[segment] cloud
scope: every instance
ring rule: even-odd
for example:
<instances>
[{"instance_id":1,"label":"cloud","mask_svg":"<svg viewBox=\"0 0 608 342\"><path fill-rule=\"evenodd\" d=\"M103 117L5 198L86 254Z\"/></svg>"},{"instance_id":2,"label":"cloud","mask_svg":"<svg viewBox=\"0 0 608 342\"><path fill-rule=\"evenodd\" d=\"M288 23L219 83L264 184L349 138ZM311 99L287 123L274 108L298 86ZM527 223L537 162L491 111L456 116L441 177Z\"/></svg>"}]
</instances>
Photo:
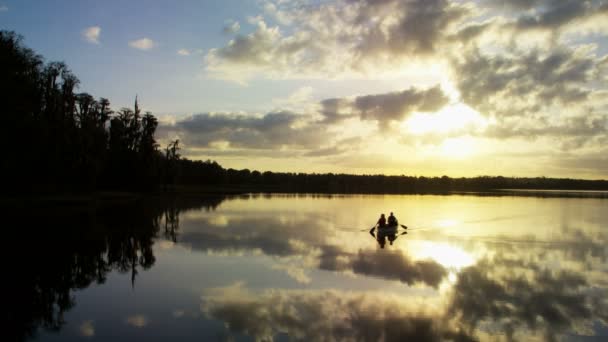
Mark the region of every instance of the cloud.
<instances>
[{"instance_id":1,"label":"cloud","mask_svg":"<svg viewBox=\"0 0 608 342\"><path fill-rule=\"evenodd\" d=\"M540 30L552 31L554 35L562 29L576 29L575 25L584 25L594 21L599 18L608 19L608 4L602 1L555 0L546 0L542 1L531 1L525 6L518 6L526 11L513 22L508 25L519 31ZM529 10L532 8L536 9L531 14Z\"/></svg>"},{"instance_id":2,"label":"cloud","mask_svg":"<svg viewBox=\"0 0 608 342\"><path fill-rule=\"evenodd\" d=\"M490 54L475 50L468 52L454 61L454 78L462 100L483 115L491 119L491 123L484 132L474 134L493 139L523 138L528 139L546 138L555 141L564 148L568 149L594 145L600 147L600 137L605 137L608 129L608 111L600 99L602 90L598 89L595 81L601 69L601 58L596 57L591 50L581 47L576 49L560 46L549 50L515 51L509 54Z\"/></svg>"},{"instance_id":3,"label":"cloud","mask_svg":"<svg viewBox=\"0 0 608 342\"><path fill-rule=\"evenodd\" d=\"M93 337L95 334L95 328L92 320L87 320L82 323L80 327L80 332L82 336L87 337Z\"/></svg>"},{"instance_id":4,"label":"cloud","mask_svg":"<svg viewBox=\"0 0 608 342\"><path fill-rule=\"evenodd\" d=\"M82 33L83 38L87 41L94 44L100 44L99 39L101 32L101 28L98 26L92 26L83 30Z\"/></svg>"},{"instance_id":5,"label":"cloud","mask_svg":"<svg viewBox=\"0 0 608 342\"><path fill-rule=\"evenodd\" d=\"M127 324L137 328L141 328L145 327L148 323L148 319L143 315L141 314L137 314L139 315L134 315L127 317L126 322Z\"/></svg>"},{"instance_id":6,"label":"cloud","mask_svg":"<svg viewBox=\"0 0 608 342\"><path fill-rule=\"evenodd\" d=\"M224 27L223 29L223 33L228 34L236 34L240 29L240 25L238 21L228 21Z\"/></svg>"},{"instance_id":7,"label":"cloud","mask_svg":"<svg viewBox=\"0 0 608 342\"><path fill-rule=\"evenodd\" d=\"M353 98L338 98L328 99L321 101L321 113L327 123L336 123L355 116L362 120L372 120L377 121L382 128L386 128L391 121L399 121L403 120L414 112L434 112L440 109L447 104L449 99L439 86L426 89L420 89L412 87L403 91L380 94L358 96Z\"/></svg>"},{"instance_id":8,"label":"cloud","mask_svg":"<svg viewBox=\"0 0 608 342\"><path fill-rule=\"evenodd\" d=\"M465 18L471 10L466 6L445 0L381 1L354 1L345 0L317 5L292 6L266 1L263 8L284 25L289 24L289 30L283 30L278 26L269 25L262 17L251 18L256 30L248 34L239 34L222 47L211 49L206 58L206 69L214 77L236 80L244 80L260 75L273 78L312 77L339 77L370 73L378 70L377 65L387 68L397 65L407 65L402 58L426 58L436 53L450 28Z\"/></svg>"},{"instance_id":9,"label":"cloud","mask_svg":"<svg viewBox=\"0 0 608 342\"><path fill-rule=\"evenodd\" d=\"M211 147L212 143L227 142L229 147L255 149L272 149L284 146L294 148L314 148L324 143L327 139L324 128L315 122L311 122L309 117L286 111L268 112L263 115L252 115L236 113L207 113L197 114L183 120L176 122L174 126L163 128L168 131L174 130L182 134L184 143L188 145L202 147Z\"/></svg>"},{"instance_id":10,"label":"cloud","mask_svg":"<svg viewBox=\"0 0 608 342\"><path fill-rule=\"evenodd\" d=\"M512 115L518 115L522 109L534 110L540 106L545 107L555 103L564 105L583 102L587 99L591 92L586 86L591 80L596 70L596 59L584 49L575 50L564 47L544 53L537 51L521 52L508 56L501 55L497 56L487 55L474 51L461 57L459 61L455 61L454 66L457 86L461 93L463 101L485 114ZM508 110L521 104L517 110Z\"/></svg>"},{"instance_id":11,"label":"cloud","mask_svg":"<svg viewBox=\"0 0 608 342\"><path fill-rule=\"evenodd\" d=\"M500 139L515 137L535 138L542 137L553 137L564 138L581 137L588 141L595 136L604 136L608 131L608 117L604 115L595 115L591 114L584 117L580 117L566 118L563 123L554 124L541 120L535 120L531 123L520 120L508 120L502 121L498 124L489 127L484 133L485 136L494 137Z\"/></svg>"},{"instance_id":12,"label":"cloud","mask_svg":"<svg viewBox=\"0 0 608 342\"><path fill-rule=\"evenodd\" d=\"M154 41L148 38L145 37L140 39L131 41L129 42L129 46L136 49L143 50L149 50L153 48L157 45Z\"/></svg>"},{"instance_id":13,"label":"cloud","mask_svg":"<svg viewBox=\"0 0 608 342\"><path fill-rule=\"evenodd\" d=\"M312 127L323 128L318 145L279 145L299 156L328 160L347 153L358 156L353 159L366 163L361 156L373 154L371 144L348 146L344 142L353 136L345 133L354 132L368 142L380 130L390 129L397 143L390 148L417 147L420 157L437 154L438 148L449 138L476 139L470 150L481 156L485 146L498 145L508 139L528 144L535 139L534 149L542 156L554 155L548 163L557 167L560 158L556 151L579 151L581 159L588 160L598 152L606 136L605 124L608 112L605 96L608 73L603 37L608 33L608 5L605 1L543 0L506 2L497 0L465 1L443 0L339 0L327 2L305 1L291 2L266 0L259 2L262 14L248 19L251 26L244 27L224 44L207 51L205 65L208 76L243 83L256 78L279 79L407 79L410 87L380 94L356 94L293 106L285 102L278 106L302 117ZM411 122L405 122L411 115L421 111L437 112L449 104L466 106L483 115L484 126L465 125L456 130L441 131L442 124L421 133L410 129ZM227 148L212 153L235 155L230 143ZM400 169L407 167L404 161L395 161ZM244 143L237 146L244 151L248 148ZM378 150L388 150L388 142ZM460 113L453 112L456 121Z\"/></svg>"},{"instance_id":14,"label":"cloud","mask_svg":"<svg viewBox=\"0 0 608 342\"><path fill-rule=\"evenodd\" d=\"M4 5L0 5L0 12L7 12L9 10L8 6Z\"/></svg>"},{"instance_id":15,"label":"cloud","mask_svg":"<svg viewBox=\"0 0 608 342\"><path fill-rule=\"evenodd\" d=\"M376 120L383 126L387 126L389 121L401 121L408 115L415 111L424 112L434 112L438 110L448 103L448 98L438 86L431 88L422 90L411 88L403 91L376 95L359 96L355 98L351 105L359 114L363 120Z\"/></svg>"},{"instance_id":16,"label":"cloud","mask_svg":"<svg viewBox=\"0 0 608 342\"><path fill-rule=\"evenodd\" d=\"M161 124L158 133L161 138L167 136L178 136L184 143L186 148L219 148L223 153L237 149L260 150L272 150L272 154L278 153L277 149L289 149L292 154L304 154L308 156L325 156L334 152L339 154L357 147L361 137L344 136L342 124L344 120L350 119L360 122L370 122L382 129L388 128L392 122L398 122L405 119L414 112L433 112L443 107L449 100L439 86L429 88L410 88L403 91L345 98L323 100L316 106L307 105L312 112L300 113L289 110L272 111L265 114L227 113L205 113L197 114L169 124ZM305 87L300 89L285 100L273 102L281 108L306 106L312 89Z\"/></svg>"},{"instance_id":17,"label":"cloud","mask_svg":"<svg viewBox=\"0 0 608 342\"><path fill-rule=\"evenodd\" d=\"M177 51L177 54L183 56L189 56L191 54L190 50L186 49L181 49Z\"/></svg>"}]
</instances>

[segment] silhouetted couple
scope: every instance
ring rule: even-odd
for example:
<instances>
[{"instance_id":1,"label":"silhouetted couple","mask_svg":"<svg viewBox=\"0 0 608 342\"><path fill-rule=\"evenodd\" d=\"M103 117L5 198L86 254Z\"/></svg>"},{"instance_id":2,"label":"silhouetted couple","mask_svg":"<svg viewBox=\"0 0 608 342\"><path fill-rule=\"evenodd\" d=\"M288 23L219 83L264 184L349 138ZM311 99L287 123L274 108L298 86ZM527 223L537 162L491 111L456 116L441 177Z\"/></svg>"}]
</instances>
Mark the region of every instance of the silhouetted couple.
<instances>
[{"instance_id":1,"label":"silhouetted couple","mask_svg":"<svg viewBox=\"0 0 608 342\"><path fill-rule=\"evenodd\" d=\"M380 218L377 223L378 228L390 227L394 227L398 226L398 222L396 217L394 215L392 211L389 216L387 221L384 214L381 214Z\"/></svg>"}]
</instances>

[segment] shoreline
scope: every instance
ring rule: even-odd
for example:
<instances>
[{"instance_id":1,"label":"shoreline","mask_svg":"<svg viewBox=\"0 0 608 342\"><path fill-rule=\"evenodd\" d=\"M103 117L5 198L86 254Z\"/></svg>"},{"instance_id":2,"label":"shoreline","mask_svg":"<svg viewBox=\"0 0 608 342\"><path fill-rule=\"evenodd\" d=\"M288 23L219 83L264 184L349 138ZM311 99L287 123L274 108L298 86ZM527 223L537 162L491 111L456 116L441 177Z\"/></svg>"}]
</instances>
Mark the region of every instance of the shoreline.
<instances>
[{"instance_id":1,"label":"shoreline","mask_svg":"<svg viewBox=\"0 0 608 342\"><path fill-rule=\"evenodd\" d=\"M317 192L285 191L251 187L224 187L220 186L204 187L182 187L162 192L142 192L104 191L85 193L41 193L10 195L0 195L0 205L13 205L17 204L26 205L44 204L57 205L80 205L101 202L125 203L153 199L189 199L193 200L219 196L228 198L245 196L249 197L270 196L318 197L367 196L470 196L493 197L525 197L548 198L577 198L608 199L608 190L540 189L507 189L473 190L422 191L410 192Z\"/></svg>"}]
</instances>

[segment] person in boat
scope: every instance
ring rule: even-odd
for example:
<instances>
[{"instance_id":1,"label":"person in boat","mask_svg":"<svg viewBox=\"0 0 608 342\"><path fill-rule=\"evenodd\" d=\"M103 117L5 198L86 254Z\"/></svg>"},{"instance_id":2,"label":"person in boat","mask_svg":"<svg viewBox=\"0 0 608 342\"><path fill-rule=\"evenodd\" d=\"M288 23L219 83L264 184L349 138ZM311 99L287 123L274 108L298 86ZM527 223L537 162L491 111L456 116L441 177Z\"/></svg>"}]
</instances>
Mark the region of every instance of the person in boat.
<instances>
[{"instance_id":1,"label":"person in boat","mask_svg":"<svg viewBox=\"0 0 608 342\"><path fill-rule=\"evenodd\" d=\"M379 228L383 228L386 227L386 222L387 222L384 214L381 214L381 215L377 223L377 224Z\"/></svg>"},{"instance_id":2,"label":"person in boat","mask_svg":"<svg viewBox=\"0 0 608 342\"><path fill-rule=\"evenodd\" d=\"M397 226L398 224L398 222L395 216L394 216L393 212L391 212L388 218L388 226L392 226L390 227Z\"/></svg>"}]
</instances>

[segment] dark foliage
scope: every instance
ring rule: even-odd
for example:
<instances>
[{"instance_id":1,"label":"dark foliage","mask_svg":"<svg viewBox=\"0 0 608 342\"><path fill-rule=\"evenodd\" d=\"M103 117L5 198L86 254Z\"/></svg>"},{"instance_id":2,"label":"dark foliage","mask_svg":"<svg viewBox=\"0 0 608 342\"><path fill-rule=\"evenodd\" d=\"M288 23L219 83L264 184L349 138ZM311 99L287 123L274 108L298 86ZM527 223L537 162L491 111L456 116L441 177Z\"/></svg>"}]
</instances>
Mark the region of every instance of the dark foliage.
<instances>
[{"instance_id":1,"label":"dark foliage","mask_svg":"<svg viewBox=\"0 0 608 342\"><path fill-rule=\"evenodd\" d=\"M158 122L151 113L141 113L136 98L134 109L123 108L116 112L111 111L109 100L102 98L97 100L90 94L76 92L79 82L65 64L56 62L45 63L41 57L22 45L22 38L12 32L0 31L0 91L4 96L2 107L3 123L0 127L0 137L4 153L0 159L1 167L4 172L5 189L11 192L44 192L87 191L99 189L141 190L152 190L159 187L170 163L160 151L154 137Z\"/></svg>"},{"instance_id":2,"label":"dark foliage","mask_svg":"<svg viewBox=\"0 0 608 342\"><path fill-rule=\"evenodd\" d=\"M216 163L211 161L204 162L198 161L180 160L180 183L188 185L196 185L205 184L209 185L220 184L227 188L242 188L250 191L271 192L326 193L386 193L390 194L409 193L440 193L473 191L477 192L518 189L527 190L608 190L608 181L602 180L561 179L540 177L534 178L523 178L484 176L468 178L433 177L413 176L359 175L339 174L274 173L269 171L261 173L257 171L244 170L224 169ZM505 194L514 194L505 190Z\"/></svg>"}]
</instances>

